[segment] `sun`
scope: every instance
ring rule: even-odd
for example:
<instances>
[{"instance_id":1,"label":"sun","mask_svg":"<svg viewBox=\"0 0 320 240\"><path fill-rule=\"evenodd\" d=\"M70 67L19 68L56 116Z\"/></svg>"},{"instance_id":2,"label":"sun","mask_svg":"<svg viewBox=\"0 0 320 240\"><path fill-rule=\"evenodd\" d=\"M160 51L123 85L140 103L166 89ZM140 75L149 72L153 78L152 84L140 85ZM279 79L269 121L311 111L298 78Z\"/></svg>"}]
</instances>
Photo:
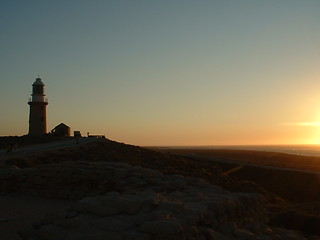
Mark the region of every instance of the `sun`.
<instances>
[{"instance_id":1,"label":"sun","mask_svg":"<svg viewBox=\"0 0 320 240\"><path fill-rule=\"evenodd\" d=\"M310 141L306 144L319 145L320 145L320 123L318 122L308 122L301 126L305 126L310 127L312 128L308 131L311 137Z\"/></svg>"},{"instance_id":2,"label":"sun","mask_svg":"<svg viewBox=\"0 0 320 240\"><path fill-rule=\"evenodd\" d=\"M288 125L295 126L299 128L295 128L294 132L298 135L295 136L298 136L297 141L298 142L300 142L300 144L307 144L316 145L320 145L320 122L316 121L312 121L308 122L297 122L286 124Z\"/></svg>"}]
</instances>

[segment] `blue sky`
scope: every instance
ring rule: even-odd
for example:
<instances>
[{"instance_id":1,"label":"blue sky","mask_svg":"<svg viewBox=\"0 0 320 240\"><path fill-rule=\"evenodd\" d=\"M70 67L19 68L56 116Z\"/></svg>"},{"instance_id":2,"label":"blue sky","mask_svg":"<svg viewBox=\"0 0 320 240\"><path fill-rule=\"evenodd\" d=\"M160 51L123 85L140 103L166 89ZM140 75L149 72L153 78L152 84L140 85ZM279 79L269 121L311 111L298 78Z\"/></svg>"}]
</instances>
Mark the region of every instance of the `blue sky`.
<instances>
[{"instance_id":1,"label":"blue sky","mask_svg":"<svg viewBox=\"0 0 320 240\"><path fill-rule=\"evenodd\" d=\"M1 102L0 135L22 135L28 132L28 110L27 100L30 94L31 86L38 74L42 77L49 101L48 110L48 128L51 129L61 122L71 126L72 130L103 134L112 139L139 145L192 145L318 143L320 136L319 126L320 118L320 80L320 62L319 1L274 0L266 1L253 0L189 1L150 0L124 1L91 1L1 1L0 16L1 37L0 42ZM310 122L310 126L304 126L303 122Z\"/></svg>"}]
</instances>

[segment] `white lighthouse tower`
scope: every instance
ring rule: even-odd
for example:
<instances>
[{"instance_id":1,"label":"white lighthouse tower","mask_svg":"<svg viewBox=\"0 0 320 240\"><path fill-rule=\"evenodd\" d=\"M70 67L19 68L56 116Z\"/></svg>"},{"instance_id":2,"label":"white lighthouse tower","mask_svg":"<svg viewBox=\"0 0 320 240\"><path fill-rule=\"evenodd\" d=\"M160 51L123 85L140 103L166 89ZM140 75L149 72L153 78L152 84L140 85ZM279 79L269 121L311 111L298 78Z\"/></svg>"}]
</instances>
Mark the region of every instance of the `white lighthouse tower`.
<instances>
[{"instance_id":1,"label":"white lighthouse tower","mask_svg":"<svg viewBox=\"0 0 320 240\"><path fill-rule=\"evenodd\" d=\"M29 131L28 135L35 136L39 136L43 135L47 133L46 112L46 107L48 104L48 102L45 96L44 88L45 86L41 79L41 78L38 77L32 86L32 91L31 98L29 98L28 104L30 105L29 122Z\"/></svg>"}]
</instances>

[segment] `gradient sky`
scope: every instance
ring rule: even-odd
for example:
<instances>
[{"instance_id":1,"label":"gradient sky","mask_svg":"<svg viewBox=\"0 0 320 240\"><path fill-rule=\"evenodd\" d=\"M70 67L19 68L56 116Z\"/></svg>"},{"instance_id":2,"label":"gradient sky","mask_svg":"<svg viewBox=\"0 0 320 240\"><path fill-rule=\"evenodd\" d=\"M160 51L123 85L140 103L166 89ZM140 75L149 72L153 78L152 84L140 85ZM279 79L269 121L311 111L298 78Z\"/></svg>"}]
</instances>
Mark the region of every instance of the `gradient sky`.
<instances>
[{"instance_id":1,"label":"gradient sky","mask_svg":"<svg viewBox=\"0 0 320 240\"><path fill-rule=\"evenodd\" d=\"M22 135L27 133L29 108L27 101L31 91L31 85L39 74L45 84L48 100L48 129L52 129L62 121L71 127L71 131L80 130L84 136L88 132L95 134L105 134L109 139L139 145L214 145L247 144L291 144L320 143L320 0L314 0L115 0L57 0L53 1L45 0L2 0L0 4L0 63L1 83L0 98L1 104L0 135Z\"/></svg>"}]
</instances>

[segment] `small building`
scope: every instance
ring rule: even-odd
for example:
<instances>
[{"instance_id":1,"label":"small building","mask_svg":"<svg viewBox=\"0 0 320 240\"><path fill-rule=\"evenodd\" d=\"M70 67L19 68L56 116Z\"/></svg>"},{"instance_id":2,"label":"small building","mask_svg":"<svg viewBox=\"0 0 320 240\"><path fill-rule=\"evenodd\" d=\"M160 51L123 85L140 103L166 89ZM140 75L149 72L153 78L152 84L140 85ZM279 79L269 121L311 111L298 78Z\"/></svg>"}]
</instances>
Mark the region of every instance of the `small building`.
<instances>
[{"instance_id":1,"label":"small building","mask_svg":"<svg viewBox=\"0 0 320 240\"><path fill-rule=\"evenodd\" d=\"M70 134L70 127L63 123L61 123L58 125L51 131L52 135L57 136L68 136L69 138Z\"/></svg>"},{"instance_id":2,"label":"small building","mask_svg":"<svg viewBox=\"0 0 320 240\"><path fill-rule=\"evenodd\" d=\"M81 132L79 131L74 131L74 137L81 137Z\"/></svg>"}]
</instances>

